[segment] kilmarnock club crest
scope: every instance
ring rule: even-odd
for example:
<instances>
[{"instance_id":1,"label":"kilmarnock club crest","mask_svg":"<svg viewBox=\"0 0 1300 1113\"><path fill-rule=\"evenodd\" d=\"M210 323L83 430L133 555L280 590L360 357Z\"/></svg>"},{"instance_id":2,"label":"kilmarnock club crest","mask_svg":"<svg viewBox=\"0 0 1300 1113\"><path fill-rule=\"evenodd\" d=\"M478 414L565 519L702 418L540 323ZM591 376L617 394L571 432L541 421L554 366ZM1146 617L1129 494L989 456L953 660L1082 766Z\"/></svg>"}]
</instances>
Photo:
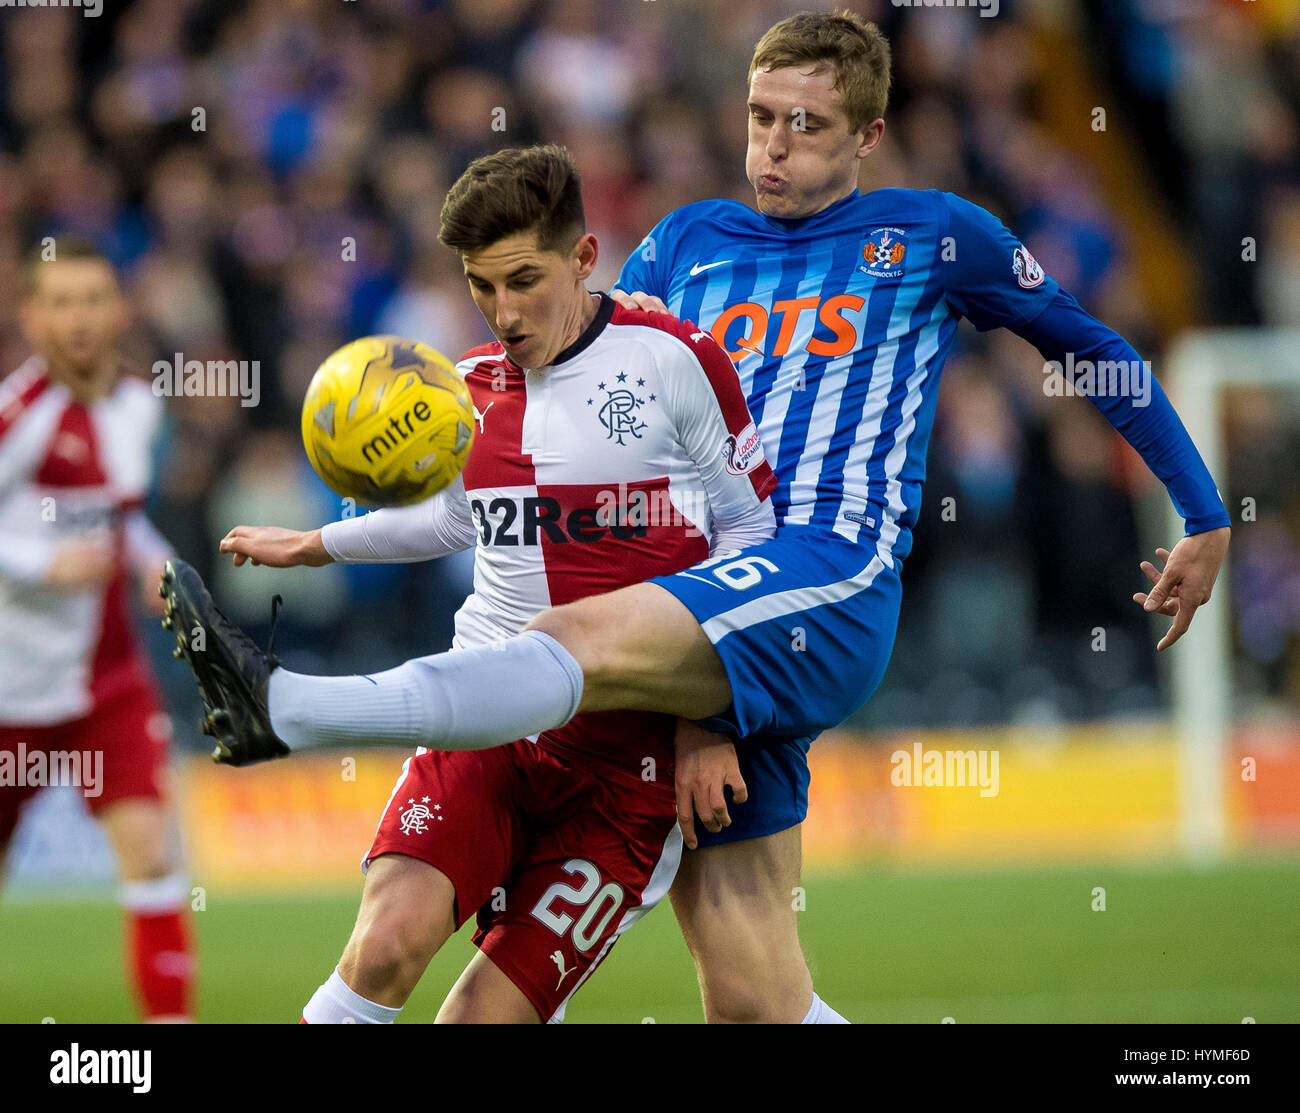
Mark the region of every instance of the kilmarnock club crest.
<instances>
[{"instance_id":1,"label":"kilmarnock club crest","mask_svg":"<svg viewBox=\"0 0 1300 1113\"><path fill-rule=\"evenodd\" d=\"M864 263L858 269L869 275L878 278L897 278L903 275L907 246L905 241L908 234L907 230L895 227L885 227L872 230L863 246L862 252Z\"/></svg>"}]
</instances>

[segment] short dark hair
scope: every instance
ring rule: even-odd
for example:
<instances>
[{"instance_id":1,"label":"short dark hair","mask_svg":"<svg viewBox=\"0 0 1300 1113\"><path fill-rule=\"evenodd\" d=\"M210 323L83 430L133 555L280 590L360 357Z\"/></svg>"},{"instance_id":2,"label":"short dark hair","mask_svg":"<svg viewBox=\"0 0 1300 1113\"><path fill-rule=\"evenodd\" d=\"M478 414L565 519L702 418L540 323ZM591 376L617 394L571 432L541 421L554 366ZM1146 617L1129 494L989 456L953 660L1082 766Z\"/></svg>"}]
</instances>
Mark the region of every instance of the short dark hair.
<instances>
[{"instance_id":1,"label":"short dark hair","mask_svg":"<svg viewBox=\"0 0 1300 1113\"><path fill-rule=\"evenodd\" d=\"M79 236L69 234L51 238L52 246L43 242L29 252L25 268L25 293L29 296L35 293L42 269L51 263L90 260L101 262L117 277L116 267L104 252L91 241ZM51 255L50 246L54 249Z\"/></svg>"},{"instance_id":2,"label":"short dark hair","mask_svg":"<svg viewBox=\"0 0 1300 1113\"><path fill-rule=\"evenodd\" d=\"M567 250L586 230L579 174L566 147L552 144L508 149L474 160L450 188L441 210L439 239L446 245L462 253L486 247L513 234L535 230L541 250Z\"/></svg>"}]
</instances>

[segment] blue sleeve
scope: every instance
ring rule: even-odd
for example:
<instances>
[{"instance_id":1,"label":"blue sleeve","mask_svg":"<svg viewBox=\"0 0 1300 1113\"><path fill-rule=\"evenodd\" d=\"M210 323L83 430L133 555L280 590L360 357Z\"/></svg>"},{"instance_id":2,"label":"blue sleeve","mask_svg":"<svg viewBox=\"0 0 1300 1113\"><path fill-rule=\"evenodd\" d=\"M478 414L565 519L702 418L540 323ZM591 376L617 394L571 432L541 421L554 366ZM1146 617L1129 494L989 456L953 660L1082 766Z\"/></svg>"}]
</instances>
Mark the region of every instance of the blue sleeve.
<instances>
[{"instance_id":1,"label":"blue sleeve","mask_svg":"<svg viewBox=\"0 0 1300 1113\"><path fill-rule=\"evenodd\" d=\"M1071 295L1059 289L1050 304L1037 318L1013 329L1058 366L1077 392L1085 395L1139 454L1153 473L1163 482L1176 509L1185 522L1188 535L1231 525L1227 511L1205 464L1164 391L1138 353L1123 337L1087 313ZM1127 383L1127 388L1116 390L1115 386Z\"/></svg>"},{"instance_id":2,"label":"blue sleeve","mask_svg":"<svg viewBox=\"0 0 1300 1113\"><path fill-rule=\"evenodd\" d=\"M986 210L950 193L941 194L948 220L940 222L939 265L942 269L947 301L961 315L970 320L980 332L1000 327L1015 328L1038 316L1050 304L1059 288L1009 230Z\"/></svg>"},{"instance_id":3,"label":"blue sleeve","mask_svg":"<svg viewBox=\"0 0 1300 1113\"><path fill-rule=\"evenodd\" d=\"M639 291L658 297L667 304L669 281L673 254L676 246L670 226L675 214L671 212L657 224L628 257L614 286L630 294Z\"/></svg>"}]
</instances>

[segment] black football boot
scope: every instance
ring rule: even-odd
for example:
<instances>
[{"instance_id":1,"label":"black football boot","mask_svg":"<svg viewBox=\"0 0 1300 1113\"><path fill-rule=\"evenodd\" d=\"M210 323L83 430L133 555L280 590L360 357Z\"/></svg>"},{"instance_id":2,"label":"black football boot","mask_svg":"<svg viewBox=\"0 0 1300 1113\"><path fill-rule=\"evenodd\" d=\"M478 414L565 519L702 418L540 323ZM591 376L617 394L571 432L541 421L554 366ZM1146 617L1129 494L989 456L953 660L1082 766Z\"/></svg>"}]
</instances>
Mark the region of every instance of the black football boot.
<instances>
[{"instance_id":1,"label":"black football boot","mask_svg":"<svg viewBox=\"0 0 1300 1113\"><path fill-rule=\"evenodd\" d=\"M272 600L272 624L266 652L261 651L247 634L229 621L217 607L196 570L185 561L173 558L166 563L159 590L166 603L162 625L173 632L178 644L172 655L185 659L198 681L204 712L200 730L218 740L212 755L215 762L240 766L289 755L290 749L273 732L268 709L268 683L270 674L280 663L271 651L281 598L278 594Z\"/></svg>"}]
</instances>

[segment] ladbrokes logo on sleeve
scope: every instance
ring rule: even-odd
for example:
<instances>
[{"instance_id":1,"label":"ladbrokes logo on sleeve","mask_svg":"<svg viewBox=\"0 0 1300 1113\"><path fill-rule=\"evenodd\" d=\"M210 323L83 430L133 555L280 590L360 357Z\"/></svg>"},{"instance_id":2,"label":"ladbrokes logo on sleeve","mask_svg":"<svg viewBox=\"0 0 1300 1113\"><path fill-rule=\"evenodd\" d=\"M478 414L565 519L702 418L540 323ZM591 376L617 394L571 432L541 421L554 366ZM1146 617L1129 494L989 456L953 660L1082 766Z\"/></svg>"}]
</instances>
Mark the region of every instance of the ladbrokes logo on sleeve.
<instances>
[{"instance_id":1,"label":"ladbrokes logo on sleeve","mask_svg":"<svg viewBox=\"0 0 1300 1113\"><path fill-rule=\"evenodd\" d=\"M730 474L736 476L747 474L763 460L762 444L755 424L751 422L739 435L729 435L724 442L722 449L726 470Z\"/></svg>"},{"instance_id":2,"label":"ladbrokes logo on sleeve","mask_svg":"<svg viewBox=\"0 0 1300 1113\"><path fill-rule=\"evenodd\" d=\"M1021 287L1027 289L1031 289L1041 285L1046 276L1041 267L1029 251L1022 245L1018 245L1013 253L1012 269Z\"/></svg>"}]
</instances>

